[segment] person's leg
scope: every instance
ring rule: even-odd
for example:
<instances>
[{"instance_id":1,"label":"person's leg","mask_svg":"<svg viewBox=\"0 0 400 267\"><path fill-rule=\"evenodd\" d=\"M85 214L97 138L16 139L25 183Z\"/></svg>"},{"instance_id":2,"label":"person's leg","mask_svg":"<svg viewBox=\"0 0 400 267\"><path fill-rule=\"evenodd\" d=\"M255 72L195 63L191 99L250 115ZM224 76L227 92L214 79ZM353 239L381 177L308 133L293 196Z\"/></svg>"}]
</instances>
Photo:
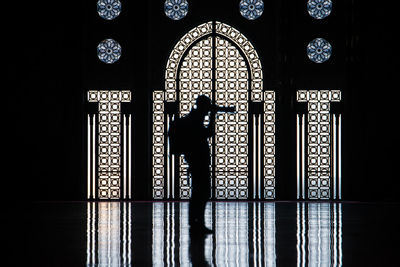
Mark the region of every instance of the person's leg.
<instances>
[{"instance_id":1,"label":"person's leg","mask_svg":"<svg viewBox=\"0 0 400 267\"><path fill-rule=\"evenodd\" d=\"M199 181L202 177L198 177L198 173L196 171L192 171L191 173L192 183L191 197L189 203L189 224L192 225L193 223L197 223L201 222L200 215L198 211L201 206L201 193Z\"/></svg>"},{"instance_id":2,"label":"person's leg","mask_svg":"<svg viewBox=\"0 0 400 267\"><path fill-rule=\"evenodd\" d=\"M209 199L210 195L210 174L207 167L195 172L192 178L192 197L190 203L189 212L190 222L195 223L200 227L205 227L205 212L206 204Z\"/></svg>"}]
</instances>

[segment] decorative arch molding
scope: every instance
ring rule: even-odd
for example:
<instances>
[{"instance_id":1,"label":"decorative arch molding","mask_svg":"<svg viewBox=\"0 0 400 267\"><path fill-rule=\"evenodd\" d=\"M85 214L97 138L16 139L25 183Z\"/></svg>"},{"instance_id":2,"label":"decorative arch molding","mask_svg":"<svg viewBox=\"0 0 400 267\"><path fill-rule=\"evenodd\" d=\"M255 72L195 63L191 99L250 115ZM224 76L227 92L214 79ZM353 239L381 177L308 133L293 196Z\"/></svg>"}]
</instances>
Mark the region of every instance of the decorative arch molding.
<instances>
[{"instance_id":1,"label":"decorative arch molding","mask_svg":"<svg viewBox=\"0 0 400 267\"><path fill-rule=\"evenodd\" d=\"M196 27L191 30L182 37L177 43L170 54L169 58L167 62L166 70L165 75L165 81L166 101L170 102L172 101L176 101L176 93L177 85L176 87L178 72L178 67L183 55L188 48L198 40L208 34L211 34L213 30L213 22L207 22Z\"/></svg>"},{"instance_id":2,"label":"decorative arch molding","mask_svg":"<svg viewBox=\"0 0 400 267\"><path fill-rule=\"evenodd\" d=\"M177 43L171 52L167 62L165 74L165 81L166 101L171 102L176 101L177 97L176 93L177 87L178 68L185 51L200 39L214 32L218 35L220 35L226 38L236 44L245 56L249 64L251 84L250 86L251 92L251 101L260 102L264 99L262 95L263 89L263 77L261 61L254 47L248 39L239 31L233 27L221 22L215 22L215 26L212 21L200 25L194 28L184 35Z\"/></svg>"}]
</instances>

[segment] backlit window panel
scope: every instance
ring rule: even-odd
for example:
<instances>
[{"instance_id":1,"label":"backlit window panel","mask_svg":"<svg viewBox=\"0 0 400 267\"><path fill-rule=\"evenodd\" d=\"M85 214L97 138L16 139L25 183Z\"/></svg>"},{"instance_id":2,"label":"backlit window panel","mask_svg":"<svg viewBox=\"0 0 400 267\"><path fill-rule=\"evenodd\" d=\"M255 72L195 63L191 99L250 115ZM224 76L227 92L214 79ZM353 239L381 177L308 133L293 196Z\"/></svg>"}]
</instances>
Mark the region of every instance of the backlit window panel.
<instances>
[{"instance_id":1,"label":"backlit window panel","mask_svg":"<svg viewBox=\"0 0 400 267\"><path fill-rule=\"evenodd\" d=\"M207 204L205 212L205 222L206 226L215 230L215 234L209 235L203 238L196 238L196 233L192 234L188 222L188 202L153 202L152 218L152 266L191 266L193 261L204 267L206 262L211 266L276 266L276 220L275 203L247 202L211 202ZM197 260L202 258L204 261Z\"/></svg>"},{"instance_id":2,"label":"backlit window panel","mask_svg":"<svg viewBox=\"0 0 400 267\"><path fill-rule=\"evenodd\" d=\"M176 97L176 92L177 86L176 88L178 70L178 66L184 53L189 47L192 44L197 40L212 32L212 22L207 22L196 27L183 36L178 42L175 46L168 60L165 75L166 101L175 101L177 96Z\"/></svg>"},{"instance_id":3,"label":"backlit window panel","mask_svg":"<svg viewBox=\"0 0 400 267\"><path fill-rule=\"evenodd\" d=\"M216 198L247 198L248 192L248 97L248 73L245 61L235 46L227 40L216 36L216 76L215 103L220 106L236 106L236 111L234 114L230 113L221 113L217 114L216 123L215 148L215 178Z\"/></svg>"},{"instance_id":4,"label":"backlit window panel","mask_svg":"<svg viewBox=\"0 0 400 267\"><path fill-rule=\"evenodd\" d=\"M154 91L153 94L153 144L152 148L153 160L152 168L153 182L153 199L160 199L164 198L164 162L165 156L164 149L165 145L164 106L164 91Z\"/></svg>"},{"instance_id":5,"label":"backlit window panel","mask_svg":"<svg viewBox=\"0 0 400 267\"><path fill-rule=\"evenodd\" d=\"M257 52L254 47L248 39L241 33L236 29L226 24L220 22L216 22L216 33L221 35L234 42L241 50L244 54L246 58L250 68L251 92L251 100L257 102L261 102L263 97L262 95L263 87L263 81L262 66Z\"/></svg>"},{"instance_id":6,"label":"backlit window panel","mask_svg":"<svg viewBox=\"0 0 400 267\"><path fill-rule=\"evenodd\" d=\"M301 90L297 92L297 102L306 102L308 106L307 123L306 129L307 131L307 137L303 136L302 149L307 156L307 160L301 165L307 174L307 180L306 185L308 189L308 199L327 199L331 198L332 176L333 172L331 163L337 161L336 153L333 159L331 155L332 151L331 123L330 102L340 102L342 93L338 90L308 90ZM300 190L298 184L298 191Z\"/></svg>"},{"instance_id":7,"label":"backlit window panel","mask_svg":"<svg viewBox=\"0 0 400 267\"><path fill-rule=\"evenodd\" d=\"M99 199L119 199L121 196L121 116L121 102L131 102L131 91L107 91L88 91L88 102L98 102L98 115L97 124L93 129L97 129L97 194ZM95 157L95 153L93 153L92 157Z\"/></svg>"},{"instance_id":8,"label":"backlit window panel","mask_svg":"<svg viewBox=\"0 0 400 267\"><path fill-rule=\"evenodd\" d=\"M180 89L179 94L179 116L186 116L194 106L198 96L204 94L208 96L212 99L212 38L208 36L208 38L201 40L191 48L186 56L183 60L179 73L179 85ZM188 166L183 156L180 156L179 161L179 165L180 167L179 172L180 198L185 199L190 198L191 192L190 177L187 172ZM205 123L207 123L208 119L207 117Z\"/></svg>"},{"instance_id":9,"label":"backlit window panel","mask_svg":"<svg viewBox=\"0 0 400 267\"><path fill-rule=\"evenodd\" d=\"M264 91L264 138L263 142L264 154L264 199L275 199L275 91Z\"/></svg>"},{"instance_id":10,"label":"backlit window panel","mask_svg":"<svg viewBox=\"0 0 400 267\"><path fill-rule=\"evenodd\" d=\"M218 113L216 119L215 137L209 139L212 162L210 168L213 175L212 196L218 199L248 199L250 183L256 193L252 197L260 199L264 198L275 199L275 93L271 91L263 91L263 77L261 63L254 47L243 34L234 28L221 22L208 22L192 29L180 39L172 51L168 60L165 75L165 94L159 97L153 96L154 104L165 105L166 109L159 110L154 107L153 121L164 125L162 137L153 134L153 193L154 198L175 198L188 199L191 195L191 181L187 171L188 167L183 156L177 158L170 154L168 140L163 139L172 120L177 116L185 116L194 107L196 98L202 94L208 95L216 105L235 106L237 112L233 114ZM250 102L256 102L258 115L251 113L249 107ZM209 124L209 117L205 118L205 125ZM158 158L163 153L164 161ZM159 154L155 149L161 150ZM161 161L164 168L160 166ZM157 132L154 127L153 132Z\"/></svg>"}]
</instances>

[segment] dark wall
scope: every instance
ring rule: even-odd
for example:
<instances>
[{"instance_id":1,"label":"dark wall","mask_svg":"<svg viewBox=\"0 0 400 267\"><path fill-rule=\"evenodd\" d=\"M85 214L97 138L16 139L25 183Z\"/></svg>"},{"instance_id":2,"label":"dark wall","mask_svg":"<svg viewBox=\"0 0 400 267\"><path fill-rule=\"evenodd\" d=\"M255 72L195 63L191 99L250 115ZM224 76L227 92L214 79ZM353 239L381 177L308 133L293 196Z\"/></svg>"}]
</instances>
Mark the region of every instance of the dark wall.
<instances>
[{"instance_id":1,"label":"dark wall","mask_svg":"<svg viewBox=\"0 0 400 267\"><path fill-rule=\"evenodd\" d=\"M306 1L275 0L265 1L265 13L255 21L245 20L238 11L238 1L222 0L189 1L189 14L181 21L171 21L163 12L163 0L142 2L122 1L122 14L114 21L105 21L96 14L96 1L87 1L67 7L61 2L54 1L37 5L33 3L21 7L14 4L9 8L20 11L5 20L7 45L6 56L7 80L11 81L10 86L2 89L6 94L6 157L5 168L8 174L3 178L10 192L17 192L20 198L39 200L84 200L86 182L84 141L85 91L89 89L132 89L134 101L131 105L134 116L134 192L139 200L151 197L150 155L151 135L151 91L164 88L164 71L168 56L177 41L188 31L199 24L213 20L222 21L240 30L255 46L262 62L264 73L264 88L277 90L277 195L279 199L289 199L295 197L295 125L294 92L299 89L341 89L343 94L343 194L346 200L398 200L397 189L400 184L395 174L398 140L395 126L398 121L397 101L399 93L395 81L396 45L395 41L394 9L358 0L334 0L332 14L324 20L311 19L306 10ZM311 62L306 56L306 44L316 37L323 37L333 45L333 56L321 65ZM122 45L122 58L114 64L108 65L99 61L96 54L96 45L105 38L113 38Z\"/></svg>"}]
</instances>

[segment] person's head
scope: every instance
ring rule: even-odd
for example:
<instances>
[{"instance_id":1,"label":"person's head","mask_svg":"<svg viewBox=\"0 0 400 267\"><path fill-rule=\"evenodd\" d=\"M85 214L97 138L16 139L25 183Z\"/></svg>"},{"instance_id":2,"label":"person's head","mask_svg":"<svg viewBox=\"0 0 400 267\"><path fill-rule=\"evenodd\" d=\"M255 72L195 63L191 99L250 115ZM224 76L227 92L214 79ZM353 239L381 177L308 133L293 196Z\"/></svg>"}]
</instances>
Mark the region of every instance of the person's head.
<instances>
[{"instance_id":1,"label":"person's head","mask_svg":"<svg viewBox=\"0 0 400 267\"><path fill-rule=\"evenodd\" d=\"M205 95L201 95L196 99L196 103L197 109L198 110L204 114L207 114L211 109L211 101L209 97Z\"/></svg>"}]
</instances>

